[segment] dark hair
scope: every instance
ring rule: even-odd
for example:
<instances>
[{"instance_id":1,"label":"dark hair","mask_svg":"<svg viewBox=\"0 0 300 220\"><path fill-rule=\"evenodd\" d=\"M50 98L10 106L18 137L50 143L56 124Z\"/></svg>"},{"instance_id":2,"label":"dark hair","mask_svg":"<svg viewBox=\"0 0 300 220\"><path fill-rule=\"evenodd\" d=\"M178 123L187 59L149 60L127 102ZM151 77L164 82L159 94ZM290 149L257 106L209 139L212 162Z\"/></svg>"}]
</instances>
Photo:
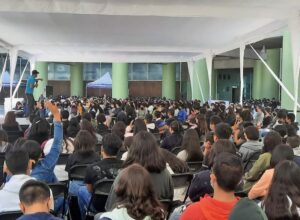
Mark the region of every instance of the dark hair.
<instances>
[{"instance_id":1,"label":"dark hair","mask_svg":"<svg viewBox=\"0 0 300 220\"><path fill-rule=\"evenodd\" d=\"M152 123L153 119L153 116L150 114L146 114L145 117L146 122L148 123Z\"/></svg>"},{"instance_id":2,"label":"dark hair","mask_svg":"<svg viewBox=\"0 0 300 220\"><path fill-rule=\"evenodd\" d=\"M66 110L62 110L61 113L61 118L64 119L68 119L69 117L69 112Z\"/></svg>"},{"instance_id":3,"label":"dark hair","mask_svg":"<svg viewBox=\"0 0 300 220\"><path fill-rule=\"evenodd\" d=\"M40 145L49 138L50 134L50 125L46 119L38 117L36 117L33 121L32 125L30 129L29 137L28 138L29 140L33 140L37 141Z\"/></svg>"},{"instance_id":4,"label":"dark hair","mask_svg":"<svg viewBox=\"0 0 300 220\"><path fill-rule=\"evenodd\" d=\"M44 183L40 181L34 180L29 180L25 182L20 189L19 193L19 197L20 201L26 205L26 206L30 206L37 203L43 203L47 201L50 197L50 189L47 184Z\"/></svg>"},{"instance_id":5,"label":"dark hair","mask_svg":"<svg viewBox=\"0 0 300 220\"><path fill-rule=\"evenodd\" d=\"M205 115L201 114L199 114L196 116L197 124L197 128L199 136L205 135L208 131L208 128Z\"/></svg>"},{"instance_id":6,"label":"dark hair","mask_svg":"<svg viewBox=\"0 0 300 220\"><path fill-rule=\"evenodd\" d=\"M266 214L269 220L276 220L280 219L289 220L293 220L300 219L297 209L297 207L300 207L300 174L300 168L295 162L286 160L281 162L276 166L271 184L267 195L264 201L263 205Z\"/></svg>"},{"instance_id":7,"label":"dark hair","mask_svg":"<svg viewBox=\"0 0 300 220\"><path fill-rule=\"evenodd\" d=\"M226 139L219 139L219 140L215 142L212 146L212 149L207 157L208 157L208 167L212 167L213 164L216 156L223 152L227 152L232 154L236 154L237 150L235 146L230 140Z\"/></svg>"},{"instance_id":8,"label":"dark hair","mask_svg":"<svg viewBox=\"0 0 300 220\"><path fill-rule=\"evenodd\" d=\"M21 149L27 152L29 156L29 158L35 161L36 162L41 158L42 154L42 148L41 148L39 143L33 140L27 140L21 145Z\"/></svg>"},{"instance_id":9,"label":"dark hair","mask_svg":"<svg viewBox=\"0 0 300 220\"><path fill-rule=\"evenodd\" d=\"M161 148L160 149L162 154L166 161L167 162L174 173L187 173L189 170L189 168L186 162L176 157L176 155L169 151L165 149Z\"/></svg>"},{"instance_id":10,"label":"dark hair","mask_svg":"<svg viewBox=\"0 0 300 220\"><path fill-rule=\"evenodd\" d=\"M288 113L287 115L287 119L288 119L293 123L295 120L295 114L293 113Z\"/></svg>"},{"instance_id":11,"label":"dark hair","mask_svg":"<svg viewBox=\"0 0 300 220\"><path fill-rule=\"evenodd\" d=\"M134 136L132 144L128 152L128 154L127 158L124 162L123 166L126 167L134 163L138 163L144 167L150 172L154 172L159 173L165 169L166 167L166 162L161 153L158 146L155 138L152 134L145 131L140 132Z\"/></svg>"},{"instance_id":12,"label":"dark hair","mask_svg":"<svg viewBox=\"0 0 300 220\"><path fill-rule=\"evenodd\" d=\"M186 161L188 162L197 161L202 161L203 159L203 154L200 148L200 141L199 137L197 133L194 129L188 129L185 133L183 137L182 146L182 150L185 150L188 156Z\"/></svg>"},{"instance_id":13,"label":"dark hair","mask_svg":"<svg viewBox=\"0 0 300 220\"><path fill-rule=\"evenodd\" d=\"M222 122L222 120L219 116L215 115L214 115L210 117L210 124L212 124L216 125Z\"/></svg>"},{"instance_id":14,"label":"dark hair","mask_svg":"<svg viewBox=\"0 0 300 220\"><path fill-rule=\"evenodd\" d=\"M121 138L121 140L124 140L125 130L126 132L126 126L124 122L123 121L119 121L115 123L112 128L112 132L111 133L115 134Z\"/></svg>"},{"instance_id":15,"label":"dark hair","mask_svg":"<svg viewBox=\"0 0 300 220\"><path fill-rule=\"evenodd\" d=\"M230 138L232 134L232 130L230 126L226 123L220 123L218 124L217 125L215 131L215 135L220 139L228 139Z\"/></svg>"},{"instance_id":16,"label":"dark hair","mask_svg":"<svg viewBox=\"0 0 300 220\"><path fill-rule=\"evenodd\" d=\"M106 120L105 114L101 113L99 115L98 113L96 120L97 118L97 122L103 124Z\"/></svg>"},{"instance_id":17,"label":"dark hair","mask_svg":"<svg viewBox=\"0 0 300 220\"><path fill-rule=\"evenodd\" d=\"M137 219L143 219L147 216L149 216L154 220L163 220L165 217L153 187L150 175L145 168L137 164L133 164L122 170L120 174L120 178L117 184L114 189L116 193L117 199L117 205L126 207L128 213L132 218Z\"/></svg>"},{"instance_id":18,"label":"dark hair","mask_svg":"<svg viewBox=\"0 0 300 220\"><path fill-rule=\"evenodd\" d=\"M161 112L159 111L155 111L154 115L156 119L157 118L160 118L161 116Z\"/></svg>"},{"instance_id":19,"label":"dark hair","mask_svg":"<svg viewBox=\"0 0 300 220\"><path fill-rule=\"evenodd\" d=\"M257 128L253 126L249 126L245 128L244 132L248 139L251 140L259 140L259 132Z\"/></svg>"},{"instance_id":20,"label":"dark hair","mask_svg":"<svg viewBox=\"0 0 300 220\"><path fill-rule=\"evenodd\" d=\"M89 131L85 130L80 130L76 136L76 137L74 140L74 152L76 152L82 154L89 154L95 151L95 146L96 142L95 140Z\"/></svg>"},{"instance_id":21,"label":"dark hair","mask_svg":"<svg viewBox=\"0 0 300 220\"><path fill-rule=\"evenodd\" d=\"M14 112L15 111L10 111L6 113L4 121L3 126L11 127L15 127L19 125L17 121L16 120L16 116Z\"/></svg>"},{"instance_id":22,"label":"dark hair","mask_svg":"<svg viewBox=\"0 0 300 220\"><path fill-rule=\"evenodd\" d=\"M69 124L67 130L67 136L70 137L75 138L80 129L80 126L78 120L76 118L72 118L69 122Z\"/></svg>"},{"instance_id":23,"label":"dark hair","mask_svg":"<svg viewBox=\"0 0 300 220\"><path fill-rule=\"evenodd\" d=\"M91 135L94 140L95 138L95 143L97 139L96 135L96 131L91 122L86 119L82 119L81 124L80 122L80 126L81 130L84 130L88 131Z\"/></svg>"},{"instance_id":24,"label":"dark hair","mask_svg":"<svg viewBox=\"0 0 300 220\"><path fill-rule=\"evenodd\" d=\"M287 114L287 113L286 109L280 109L277 113L277 117L278 119L282 119L286 120Z\"/></svg>"},{"instance_id":25,"label":"dark hair","mask_svg":"<svg viewBox=\"0 0 300 220\"><path fill-rule=\"evenodd\" d=\"M278 132L282 138L286 138L287 134L287 129L285 125L277 125L274 129L274 131Z\"/></svg>"},{"instance_id":26,"label":"dark hair","mask_svg":"<svg viewBox=\"0 0 300 220\"><path fill-rule=\"evenodd\" d=\"M212 145L214 142L214 132L211 131L209 132L205 135L205 141L209 141Z\"/></svg>"},{"instance_id":27,"label":"dark hair","mask_svg":"<svg viewBox=\"0 0 300 220\"><path fill-rule=\"evenodd\" d=\"M300 137L298 136L291 136L293 137L288 137L287 140L287 144L293 148L296 148L300 146Z\"/></svg>"},{"instance_id":28,"label":"dark hair","mask_svg":"<svg viewBox=\"0 0 300 220\"><path fill-rule=\"evenodd\" d=\"M6 131L1 129L0 130L0 143L4 142L8 142L8 136Z\"/></svg>"},{"instance_id":29,"label":"dark hair","mask_svg":"<svg viewBox=\"0 0 300 220\"><path fill-rule=\"evenodd\" d=\"M224 191L229 192L234 191L241 180L243 175L243 169L241 159L236 155L227 152L223 152L216 156L212 170L216 177L216 181L217 181L219 187L223 189Z\"/></svg>"},{"instance_id":30,"label":"dark hair","mask_svg":"<svg viewBox=\"0 0 300 220\"><path fill-rule=\"evenodd\" d=\"M91 114L87 112L85 112L84 114L83 112L82 119L82 120L85 119L90 122L91 122L92 118Z\"/></svg>"},{"instance_id":31,"label":"dark hair","mask_svg":"<svg viewBox=\"0 0 300 220\"><path fill-rule=\"evenodd\" d=\"M135 136L138 132L143 131L147 131L147 128L145 123L144 120L140 119L136 119L134 122L134 125L133 132Z\"/></svg>"},{"instance_id":32,"label":"dark hair","mask_svg":"<svg viewBox=\"0 0 300 220\"><path fill-rule=\"evenodd\" d=\"M28 153L22 150L18 149L14 149L14 150L7 151L5 155L5 161L6 165L9 170L13 175L22 174L26 174L27 168L28 170L29 157Z\"/></svg>"},{"instance_id":33,"label":"dark hair","mask_svg":"<svg viewBox=\"0 0 300 220\"><path fill-rule=\"evenodd\" d=\"M287 135L288 137L295 136L297 135L297 131L295 127L296 126L294 126L290 124L285 124L286 129L287 133Z\"/></svg>"},{"instance_id":34,"label":"dark hair","mask_svg":"<svg viewBox=\"0 0 300 220\"><path fill-rule=\"evenodd\" d=\"M133 141L133 136L127 136L129 137L125 137L123 143L124 147L127 149L129 149Z\"/></svg>"},{"instance_id":35,"label":"dark hair","mask_svg":"<svg viewBox=\"0 0 300 220\"><path fill-rule=\"evenodd\" d=\"M263 148L263 152L272 152L274 148L278 145L282 143L282 141L281 137L278 132L274 131L270 131L270 132L265 135L267 136L265 136L263 141L264 145Z\"/></svg>"},{"instance_id":36,"label":"dark hair","mask_svg":"<svg viewBox=\"0 0 300 220\"><path fill-rule=\"evenodd\" d=\"M293 150L292 149L289 145L283 144L278 144L274 149L272 153L272 155L270 163L270 167L273 168L280 162L284 160L293 160L294 156Z\"/></svg>"},{"instance_id":37,"label":"dark hair","mask_svg":"<svg viewBox=\"0 0 300 220\"><path fill-rule=\"evenodd\" d=\"M113 134L105 134L103 137L102 144L102 148L105 153L110 156L116 156L118 154L119 150L120 149L122 145L122 141L117 135Z\"/></svg>"},{"instance_id":38,"label":"dark hair","mask_svg":"<svg viewBox=\"0 0 300 220\"><path fill-rule=\"evenodd\" d=\"M171 122L170 126L171 130L175 133L180 133L182 131L182 127L180 122L176 120L175 120Z\"/></svg>"},{"instance_id":39,"label":"dark hair","mask_svg":"<svg viewBox=\"0 0 300 220\"><path fill-rule=\"evenodd\" d=\"M243 110L240 114L241 119L244 121L252 121L253 119L251 112L248 110Z\"/></svg>"}]
</instances>

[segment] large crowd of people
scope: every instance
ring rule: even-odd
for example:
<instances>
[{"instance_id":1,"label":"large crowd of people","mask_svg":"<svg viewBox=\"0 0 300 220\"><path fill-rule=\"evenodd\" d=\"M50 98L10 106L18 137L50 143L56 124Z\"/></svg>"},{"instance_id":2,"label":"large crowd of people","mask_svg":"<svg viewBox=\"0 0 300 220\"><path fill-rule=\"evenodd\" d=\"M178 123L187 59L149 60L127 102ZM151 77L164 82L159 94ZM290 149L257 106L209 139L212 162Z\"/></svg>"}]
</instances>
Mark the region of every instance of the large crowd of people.
<instances>
[{"instance_id":1,"label":"large crowd of people","mask_svg":"<svg viewBox=\"0 0 300 220\"><path fill-rule=\"evenodd\" d=\"M4 159L0 193L0 214L9 211L23 211L20 220L39 219L56 220L67 216L73 219L87 219L93 215L97 220L148 219L160 220L165 219L199 220L246 219L295 220L300 218L300 139L295 115L280 107L280 103L273 99L247 100L242 104L231 104L227 106L222 102L202 103L198 100L191 101L181 100L169 100L162 98L131 98L119 100L104 96L87 98L71 97L42 98L30 107L30 113L18 103L14 111L7 112L0 131L0 152ZM67 196L55 196L50 184L56 183L66 184L67 188ZM95 196L99 183L105 182L111 185L104 200ZM192 177L183 188L177 189L176 177L187 174ZM15 117L28 117L30 124L26 130L19 125ZM71 178L71 174L79 167L83 168L82 178ZM60 158L67 155L67 159L64 163L59 162ZM194 164L199 164L195 171Z\"/></svg>"}]
</instances>

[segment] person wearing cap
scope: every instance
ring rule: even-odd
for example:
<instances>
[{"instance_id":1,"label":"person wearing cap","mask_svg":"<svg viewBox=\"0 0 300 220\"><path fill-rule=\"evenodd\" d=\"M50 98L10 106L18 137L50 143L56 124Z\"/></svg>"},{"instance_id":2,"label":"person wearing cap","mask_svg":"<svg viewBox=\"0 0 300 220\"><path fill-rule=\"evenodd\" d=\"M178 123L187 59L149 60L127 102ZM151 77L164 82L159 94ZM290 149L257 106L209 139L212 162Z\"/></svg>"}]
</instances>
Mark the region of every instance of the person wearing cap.
<instances>
[{"instance_id":1,"label":"person wearing cap","mask_svg":"<svg viewBox=\"0 0 300 220\"><path fill-rule=\"evenodd\" d=\"M39 72L37 70L33 70L31 75L29 76L27 80L25 92L26 94L28 110L27 111L27 116L31 115L32 114L34 110L34 106L35 100L33 94L34 88L38 87L38 80L36 79Z\"/></svg>"}]
</instances>

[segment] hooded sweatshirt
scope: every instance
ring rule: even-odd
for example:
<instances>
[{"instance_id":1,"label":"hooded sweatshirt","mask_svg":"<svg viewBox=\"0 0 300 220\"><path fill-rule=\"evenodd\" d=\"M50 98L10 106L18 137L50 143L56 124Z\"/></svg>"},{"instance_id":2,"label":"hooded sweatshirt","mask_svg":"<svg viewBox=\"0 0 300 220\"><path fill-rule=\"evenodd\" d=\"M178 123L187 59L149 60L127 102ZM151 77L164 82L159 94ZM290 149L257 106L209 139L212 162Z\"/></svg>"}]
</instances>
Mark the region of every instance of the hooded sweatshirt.
<instances>
[{"instance_id":1,"label":"hooded sweatshirt","mask_svg":"<svg viewBox=\"0 0 300 220\"><path fill-rule=\"evenodd\" d=\"M19 203L19 192L22 185L29 180L34 179L34 178L24 174L20 174L18 175L13 175L10 179L4 186L2 190L0 190L0 212L9 211L15 211L20 210Z\"/></svg>"},{"instance_id":2,"label":"hooded sweatshirt","mask_svg":"<svg viewBox=\"0 0 300 220\"><path fill-rule=\"evenodd\" d=\"M181 220L227 220L233 208L238 201L238 198L235 198L235 200L231 202L223 202L216 200L211 197L207 195L198 202L194 203L187 207L187 208L182 215L180 219Z\"/></svg>"}]
</instances>

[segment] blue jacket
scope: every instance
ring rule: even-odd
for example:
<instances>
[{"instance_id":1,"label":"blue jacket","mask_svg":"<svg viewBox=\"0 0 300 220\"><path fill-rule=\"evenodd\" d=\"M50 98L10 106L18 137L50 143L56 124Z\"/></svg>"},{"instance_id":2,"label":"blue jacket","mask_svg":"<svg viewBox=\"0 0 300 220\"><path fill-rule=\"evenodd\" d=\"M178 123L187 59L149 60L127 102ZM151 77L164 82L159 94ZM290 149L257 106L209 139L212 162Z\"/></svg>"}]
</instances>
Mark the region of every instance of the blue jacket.
<instances>
[{"instance_id":1,"label":"blue jacket","mask_svg":"<svg viewBox=\"0 0 300 220\"><path fill-rule=\"evenodd\" d=\"M182 108L179 112L177 117L180 122L184 123L187 119L187 112L183 109Z\"/></svg>"},{"instance_id":2,"label":"blue jacket","mask_svg":"<svg viewBox=\"0 0 300 220\"><path fill-rule=\"evenodd\" d=\"M50 152L46 155L44 159L38 161L36 165L33 169L30 175L38 180L48 183L53 183L58 182L58 181L54 173L54 169L58 160L61 151L63 136L63 127L61 122L58 122L54 121L54 138L52 146Z\"/></svg>"}]
</instances>

